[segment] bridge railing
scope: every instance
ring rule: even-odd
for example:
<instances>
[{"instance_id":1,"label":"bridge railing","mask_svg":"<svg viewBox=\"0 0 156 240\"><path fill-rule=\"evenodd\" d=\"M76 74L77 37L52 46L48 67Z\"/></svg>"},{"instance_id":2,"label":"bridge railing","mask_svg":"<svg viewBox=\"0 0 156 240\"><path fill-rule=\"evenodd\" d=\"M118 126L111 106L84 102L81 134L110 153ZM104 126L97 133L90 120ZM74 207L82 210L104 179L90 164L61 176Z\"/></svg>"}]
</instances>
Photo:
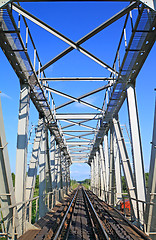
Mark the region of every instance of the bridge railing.
<instances>
[{"instance_id":1,"label":"bridge railing","mask_svg":"<svg viewBox=\"0 0 156 240\"><path fill-rule=\"evenodd\" d=\"M21 202L17 203L14 205L10 205L9 207L1 208L0 209L0 237L6 237L6 239L16 239L17 236L15 222L16 216L16 212L17 206L22 205L23 211L23 215L25 215L25 218L26 220L24 224L25 225L25 229L27 229L27 223L32 224L33 224L39 220L40 219L39 212L39 196L36 196L31 199ZM51 192L49 192L41 196L44 199L45 203L46 210L47 212L51 210L55 205L59 198L59 189L55 189ZM6 229L5 224L4 226L3 216L2 212L6 209L9 209L7 208L12 209L13 213L11 218L8 219L8 224L12 224L12 232L7 232ZM60 195L61 193L62 197L66 194L66 189L61 189ZM0 201L3 201L4 196L6 196L6 194L0 194Z\"/></svg>"},{"instance_id":2,"label":"bridge railing","mask_svg":"<svg viewBox=\"0 0 156 240\"><path fill-rule=\"evenodd\" d=\"M122 197L119 201L114 204L115 207L119 210L121 209L117 207L118 204L118 207L122 200L123 203L123 212L124 216L131 220L132 223L143 230L147 235L156 235L155 229L153 229L153 232L147 232L147 228L148 224L147 217L148 219L149 215L146 211L149 206L153 206L153 208L156 204L155 202L148 202L136 199L137 198L130 198L128 194L129 193L121 193ZM137 211L137 219L134 219L132 215L130 216L129 217L129 212L127 212L126 201L125 201L126 199L136 201ZM109 197L109 194L112 192L110 191L101 190L101 196L97 196L99 197L103 200L104 200L103 198L104 196ZM92 187L91 192L92 190L94 194L98 195L100 191L99 190L98 188L94 187ZM114 192L114 200L117 199L116 192ZM140 225L139 220L139 219L143 219L143 221ZM143 206L140 209L138 206L139 204ZM156 193L151 193L151 195L156 195ZM156 215L154 218L154 221L156 221ZM151 216L153 216L152 214L151 212ZM107 203L107 198L106 201ZM138 210L141 209L143 210ZM131 212L130 213L131 215Z\"/></svg>"}]
</instances>

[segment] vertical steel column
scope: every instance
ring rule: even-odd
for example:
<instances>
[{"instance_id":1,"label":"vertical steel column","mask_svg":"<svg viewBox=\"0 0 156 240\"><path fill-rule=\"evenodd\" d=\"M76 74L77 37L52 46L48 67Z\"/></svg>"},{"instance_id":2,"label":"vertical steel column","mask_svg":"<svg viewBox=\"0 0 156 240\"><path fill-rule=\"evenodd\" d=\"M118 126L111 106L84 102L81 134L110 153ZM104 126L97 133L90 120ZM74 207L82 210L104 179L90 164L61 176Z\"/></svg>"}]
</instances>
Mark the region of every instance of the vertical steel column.
<instances>
[{"instance_id":1,"label":"vertical steel column","mask_svg":"<svg viewBox=\"0 0 156 240\"><path fill-rule=\"evenodd\" d=\"M59 159L58 161L59 157L59 147L57 143L56 144L55 159L55 179L54 183L55 195L54 197L55 201L54 200L55 204L57 200L58 202L58 192L57 187L58 183L57 185L58 181L58 163Z\"/></svg>"},{"instance_id":2,"label":"vertical steel column","mask_svg":"<svg viewBox=\"0 0 156 240\"><path fill-rule=\"evenodd\" d=\"M69 190L68 176L68 171L69 167L68 166L69 164L67 158L66 160L66 155L65 158L65 184L66 194L68 194Z\"/></svg>"},{"instance_id":3,"label":"vertical steel column","mask_svg":"<svg viewBox=\"0 0 156 240\"><path fill-rule=\"evenodd\" d=\"M56 172L57 176L56 180L57 178L56 184L57 182L57 195L58 193L57 197L58 202L60 200L60 196L61 182L61 172L60 163L61 159L60 161L61 154L60 147L57 143L57 154L56 163L57 167Z\"/></svg>"},{"instance_id":4,"label":"vertical steel column","mask_svg":"<svg viewBox=\"0 0 156 240\"><path fill-rule=\"evenodd\" d=\"M91 178L90 183L90 190L93 191L93 159L90 166L90 174Z\"/></svg>"},{"instance_id":5,"label":"vertical steel column","mask_svg":"<svg viewBox=\"0 0 156 240\"><path fill-rule=\"evenodd\" d=\"M140 132L139 121L137 107L136 95L135 90L135 86L131 84L130 84L127 89L127 101L129 117L130 128L131 130L132 149L132 153L134 165L135 182L136 188L136 195L138 200L146 201L145 182L144 167L143 160L142 149ZM139 203L139 215L141 222L142 224L143 222L143 212L142 205L143 204Z\"/></svg>"},{"instance_id":6,"label":"vertical steel column","mask_svg":"<svg viewBox=\"0 0 156 240\"><path fill-rule=\"evenodd\" d=\"M106 175L105 164L104 155L103 148L103 144L100 144L99 148L100 152L101 164L101 186L102 196L102 200L106 201Z\"/></svg>"},{"instance_id":7,"label":"vertical steel column","mask_svg":"<svg viewBox=\"0 0 156 240\"><path fill-rule=\"evenodd\" d=\"M48 193L52 192L52 184L51 169L50 153L49 149L50 151L49 146L49 142L48 129L49 128L45 127L45 133L46 149L45 155L46 159L46 192ZM51 210L52 204L52 195L50 194L48 194L47 199L48 204L48 208L50 208Z\"/></svg>"},{"instance_id":8,"label":"vertical steel column","mask_svg":"<svg viewBox=\"0 0 156 240\"><path fill-rule=\"evenodd\" d=\"M70 178L70 162L68 160L68 182L69 190L71 191Z\"/></svg>"},{"instance_id":9,"label":"vertical steel column","mask_svg":"<svg viewBox=\"0 0 156 240\"><path fill-rule=\"evenodd\" d=\"M0 101L0 196L2 201L1 202L1 208L5 208L6 206L6 209L2 211L3 219L5 226L5 231L8 233L12 234L13 230L13 224L12 220L13 214L13 209L8 209L9 205L15 205L16 203L15 199L15 195L13 187L11 172L9 159L7 145L5 133L3 117L2 111L1 100ZM17 210L15 210L15 214L16 214L14 221L15 219L15 226L18 237L21 235L21 229L19 225L19 219L17 214Z\"/></svg>"},{"instance_id":10,"label":"vertical steel column","mask_svg":"<svg viewBox=\"0 0 156 240\"><path fill-rule=\"evenodd\" d=\"M100 149L99 151L99 155L98 153L99 159L99 198L101 198L102 199L104 187L103 182L103 178L102 180L103 176L102 167L102 162L100 154Z\"/></svg>"},{"instance_id":11,"label":"vertical steel column","mask_svg":"<svg viewBox=\"0 0 156 240\"><path fill-rule=\"evenodd\" d=\"M102 176L102 170L101 161L100 154L98 154L99 158L98 159L99 173L99 192L98 190L99 194L99 198L103 199L102 198L102 184L101 180Z\"/></svg>"},{"instance_id":12,"label":"vertical steel column","mask_svg":"<svg viewBox=\"0 0 156 240\"><path fill-rule=\"evenodd\" d=\"M71 190L70 179L70 161L68 160L66 160L67 164L67 190L68 188L67 192L69 192Z\"/></svg>"},{"instance_id":13,"label":"vertical steel column","mask_svg":"<svg viewBox=\"0 0 156 240\"><path fill-rule=\"evenodd\" d=\"M95 167L95 183L96 191L96 195L99 196L99 166L98 155L98 151L96 151Z\"/></svg>"},{"instance_id":14,"label":"vertical steel column","mask_svg":"<svg viewBox=\"0 0 156 240\"><path fill-rule=\"evenodd\" d=\"M96 156L94 156L93 163L93 193L96 194Z\"/></svg>"},{"instance_id":15,"label":"vertical steel column","mask_svg":"<svg viewBox=\"0 0 156 240\"><path fill-rule=\"evenodd\" d=\"M39 159L39 216L40 218L44 216L46 213L45 199L46 187L46 141L45 130L45 126L43 126L42 138L41 143L41 151Z\"/></svg>"},{"instance_id":16,"label":"vertical steel column","mask_svg":"<svg viewBox=\"0 0 156 240\"><path fill-rule=\"evenodd\" d=\"M21 202L26 200L26 182L27 162L27 155L28 135L29 114L29 108L30 98L29 94L30 90L28 84L23 84L22 86L21 84L20 97L19 111L18 126L17 144L16 161L16 165L15 186L15 195L17 203ZM25 220L26 222L23 206L19 204L17 208L18 210L20 224L22 231L23 234L25 230Z\"/></svg>"},{"instance_id":17,"label":"vertical steel column","mask_svg":"<svg viewBox=\"0 0 156 240\"><path fill-rule=\"evenodd\" d=\"M45 151L46 159L46 191L48 192L52 192L52 185L51 170L50 158L49 149L49 143L48 130L46 126L45 128L45 133L46 149L46 153Z\"/></svg>"},{"instance_id":18,"label":"vertical steel column","mask_svg":"<svg viewBox=\"0 0 156 240\"><path fill-rule=\"evenodd\" d=\"M60 165L60 199L64 198L63 197L63 173L64 175L63 170L64 172L63 165L63 152L64 151L60 150L60 163L59 161Z\"/></svg>"},{"instance_id":19,"label":"vertical steel column","mask_svg":"<svg viewBox=\"0 0 156 240\"><path fill-rule=\"evenodd\" d=\"M104 137L104 148L105 162L106 176L106 190L107 200L108 198L108 190L109 176L109 158L108 143L108 134L105 134Z\"/></svg>"},{"instance_id":20,"label":"vertical steel column","mask_svg":"<svg viewBox=\"0 0 156 240\"><path fill-rule=\"evenodd\" d=\"M114 135L114 154L115 168L115 172L116 188L116 203L118 204L122 199L122 188L121 175L120 160L119 150L118 147L116 138Z\"/></svg>"},{"instance_id":21,"label":"vertical steel column","mask_svg":"<svg viewBox=\"0 0 156 240\"><path fill-rule=\"evenodd\" d=\"M114 166L114 150L113 135L114 131L113 126L111 126L110 131L110 159L109 174L109 204L113 206L114 206L114 183L115 179Z\"/></svg>"},{"instance_id":22,"label":"vertical steel column","mask_svg":"<svg viewBox=\"0 0 156 240\"><path fill-rule=\"evenodd\" d=\"M119 120L115 118L113 118L113 122L116 136L117 140L117 142L120 152L122 162L123 170L127 185L128 189L128 193L130 198L131 206L132 217L134 214L135 219L137 219L138 213L138 211L136 201L131 200L131 198L137 199L136 198L135 189L134 185L133 176L130 164L130 159L129 161L128 154L126 148L126 147L123 136L119 122Z\"/></svg>"},{"instance_id":23,"label":"vertical steel column","mask_svg":"<svg viewBox=\"0 0 156 240\"><path fill-rule=\"evenodd\" d=\"M65 164L66 159L64 154L62 151L62 180L63 194L63 198L64 196L64 195L66 192L66 162Z\"/></svg>"},{"instance_id":24,"label":"vertical steel column","mask_svg":"<svg viewBox=\"0 0 156 240\"><path fill-rule=\"evenodd\" d=\"M147 233L154 232L156 233L156 219L155 221L156 214L156 101L155 103L155 112L154 119L153 134L152 141L151 154L150 165L149 176L147 192L147 202L150 203L154 203L155 205L151 205L147 204L146 214L147 232ZM156 235L151 234L150 236L152 239L156 239Z\"/></svg>"},{"instance_id":25,"label":"vertical steel column","mask_svg":"<svg viewBox=\"0 0 156 240\"><path fill-rule=\"evenodd\" d=\"M55 138L54 134L51 134L50 145L50 157L51 165L50 163L51 167L51 171L52 185L52 189L55 189Z\"/></svg>"},{"instance_id":26,"label":"vertical steel column","mask_svg":"<svg viewBox=\"0 0 156 240\"><path fill-rule=\"evenodd\" d=\"M33 147L31 158L29 166L28 173L26 179L26 199L30 199L33 198L35 186L36 179L37 173L39 162L40 148L42 135L43 127L43 118L41 118L40 120L39 118L38 125L36 130L36 134Z\"/></svg>"}]
</instances>

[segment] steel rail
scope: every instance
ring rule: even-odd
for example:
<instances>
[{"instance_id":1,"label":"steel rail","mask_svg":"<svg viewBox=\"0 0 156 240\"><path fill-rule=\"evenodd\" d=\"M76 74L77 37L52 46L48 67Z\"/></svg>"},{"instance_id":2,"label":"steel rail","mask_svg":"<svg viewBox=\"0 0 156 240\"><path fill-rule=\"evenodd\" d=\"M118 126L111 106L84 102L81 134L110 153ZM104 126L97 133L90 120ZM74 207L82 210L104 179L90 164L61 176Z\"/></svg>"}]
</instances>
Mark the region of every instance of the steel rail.
<instances>
[{"instance_id":1,"label":"steel rail","mask_svg":"<svg viewBox=\"0 0 156 240\"><path fill-rule=\"evenodd\" d=\"M104 236L105 236L105 239L109 240L110 239L105 230L103 226L102 225L101 221L98 216L89 198L87 194L83 188L82 187L83 191L83 192L86 198L88 203L89 203L89 207L90 207L98 223Z\"/></svg>"},{"instance_id":2,"label":"steel rail","mask_svg":"<svg viewBox=\"0 0 156 240\"><path fill-rule=\"evenodd\" d=\"M120 215L120 216L125 223L130 226L132 230L133 230L139 235L141 235L139 236L144 238L142 239L148 240L150 239L149 236L148 236L138 228L129 221L128 220L127 218L123 216L119 210L114 207L111 206L105 202L103 202L101 203L98 198L96 198L98 205L100 205L116 223L118 223L125 232L130 236L132 236L128 233L127 229L122 226L123 225L119 223L113 215L108 209L109 208L110 208L115 212ZM142 202L146 203L143 201L142 201ZM136 200L135 198L134 200Z\"/></svg>"},{"instance_id":3,"label":"steel rail","mask_svg":"<svg viewBox=\"0 0 156 240\"><path fill-rule=\"evenodd\" d=\"M63 218L58 230L57 231L54 238L53 239L53 240L57 240L60 234L65 221L68 213L76 196L77 196L78 190L78 188L68 208Z\"/></svg>"}]
</instances>

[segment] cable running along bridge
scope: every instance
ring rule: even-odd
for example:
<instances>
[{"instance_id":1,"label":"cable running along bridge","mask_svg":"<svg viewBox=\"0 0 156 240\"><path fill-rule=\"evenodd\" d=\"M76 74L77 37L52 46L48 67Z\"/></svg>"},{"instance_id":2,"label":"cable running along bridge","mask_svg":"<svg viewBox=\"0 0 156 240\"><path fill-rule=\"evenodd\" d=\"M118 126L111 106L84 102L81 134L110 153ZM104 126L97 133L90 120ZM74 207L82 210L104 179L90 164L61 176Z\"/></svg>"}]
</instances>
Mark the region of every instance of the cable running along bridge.
<instances>
[{"instance_id":1,"label":"cable running along bridge","mask_svg":"<svg viewBox=\"0 0 156 240\"><path fill-rule=\"evenodd\" d=\"M38 17L25 9L27 2L34 4L46 1L28 0L14 1L0 0L0 46L17 76L20 86L20 97L18 123L16 159L15 190L13 187L3 119L2 108L0 103L0 236L10 240L20 238L35 239L76 239L72 234L76 231L75 235L85 239L156 239L156 162L155 158L156 144L156 114L154 122L150 164L149 180L147 190L145 184L144 166L135 87L138 75L155 42L156 36L156 17L155 0L124 2L125 7L84 36L75 42ZM49 76L48 69L61 59L66 59L66 55L77 51L91 61L100 66L105 75L101 77L91 75L87 77L76 76L68 77ZM113 25L120 20L118 44L110 66L104 53L102 59L86 49L84 43ZM43 63L40 58L32 31L37 26L64 42L68 47L50 60ZM80 188L75 192L70 193L70 166L74 163L87 163L90 167L91 182L90 191L86 192ZM30 102L32 102L38 115L38 123L35 129L35 133L29 165L27 170L28 158L28 145L33 129L29 132ZM119 118L119 112L125 101L127 101L127 111L130 127L130 133L126 129L132 152L128 151L122 127ZM122 174L125 178L127 189L127 198L130 203L129 221L117 209L124 198L121 178ZM87 219L74 218L73 211L79 216L79 208L85 207L84 213ZM66 87L66 83L70 83L76 90L77 97L69 93ZM34 197L36 178L39 172L39 196ZM90 97L97 95L99 96L97 105L90 101ZM100 87L96 84L94 89L89 90L90 83L101 83ZM32 224L32 212L36 211L36 223ZM83 222L88 225L88 230L83 230ZM80 228L75 225L77 221L82 223ZM57 100L57 96L63 97L63 102ZM61 88L55 88L57 82ZM48 1L48 4L53 5L53 1ZM51 219L55 219L56 227ZM83 82L87 83L83 89ZM108 1L113 6L114 2ZM67 205L63 205L66 200ZM89 226L93 226L91 231Z\"/></svg>"}]
</instances>

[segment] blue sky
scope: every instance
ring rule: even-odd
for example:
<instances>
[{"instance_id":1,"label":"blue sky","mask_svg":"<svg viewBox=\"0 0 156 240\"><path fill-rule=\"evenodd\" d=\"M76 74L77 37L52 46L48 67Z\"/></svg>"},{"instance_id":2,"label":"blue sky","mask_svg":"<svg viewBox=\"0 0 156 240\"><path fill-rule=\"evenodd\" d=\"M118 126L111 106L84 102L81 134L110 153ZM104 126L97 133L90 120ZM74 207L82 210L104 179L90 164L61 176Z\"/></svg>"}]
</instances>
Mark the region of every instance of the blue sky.
<instances>
[{"instance_id":1,"label":"blue sky","mask_svg":"<svg viewBox=\"0 0 156 240\"><path fill-rule=\"evenodd\" d=\"M58 3L26 3L21 5L27 10L44 21L63 34L75 41L79 39L109 18L127 5L127 3L85 2L72 2L65 3L62 2ZM148 171L149 165L153 125L154 112L155 94L154 90L155 86L155 60L156 46L154 46L137 79L136 84L136 89L138 104L143 151L145 167L145 171ZM5 127L11 166L12 171L15 171L16 151L17 125L18 121L19 91L20 90L19 81L3 53L0 49L1 88L0 87ZM90 76L105 77L110 75L107 71L79 52L75 50L60 60L46 70L46 77L71 77L73 76L86 77ZM101 32L85 43L84 42L83 47L95 54L104 61L111 65L113 61L121 32L121 28L124 18L122 18L111 26ZM28 21L32 35L38 50L43 65L44 64L69 46L39 27ZM90 91L103 85L103 82L85 82L80 84L76 82L72 84L67 82L63 83L58 82L51 84L52 87L76 97ZM71 165L71 177L78 180L88 178L90 173L87 164L79 164ZM102 106L104 93L102 92L92 96L88 99L90 103ZM126 124L128 128L128 121L125 101L120 113L120 118L121 124ZM30 116L30 125L37 123L38 114L31 103ZM57 106L67 100L54 94L54 99ZM66 108L59 110L59 112L72 111L74 113L76 104L70 105ZM87 111L94 112L94 109L89 109L83 106L79 105L80 111L83 112Z\"/></svg>"}]
</instances>

